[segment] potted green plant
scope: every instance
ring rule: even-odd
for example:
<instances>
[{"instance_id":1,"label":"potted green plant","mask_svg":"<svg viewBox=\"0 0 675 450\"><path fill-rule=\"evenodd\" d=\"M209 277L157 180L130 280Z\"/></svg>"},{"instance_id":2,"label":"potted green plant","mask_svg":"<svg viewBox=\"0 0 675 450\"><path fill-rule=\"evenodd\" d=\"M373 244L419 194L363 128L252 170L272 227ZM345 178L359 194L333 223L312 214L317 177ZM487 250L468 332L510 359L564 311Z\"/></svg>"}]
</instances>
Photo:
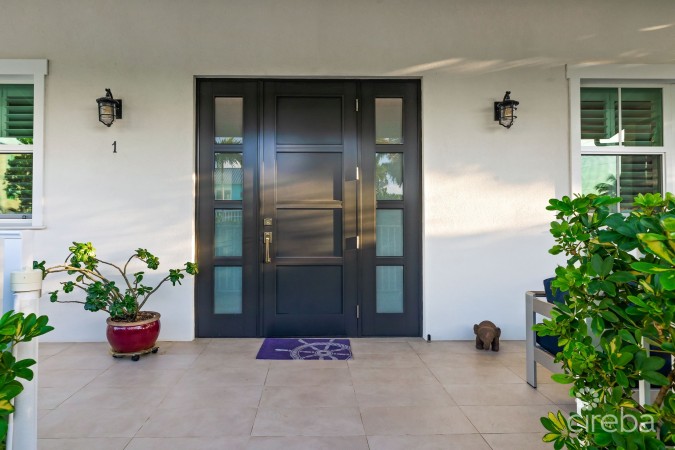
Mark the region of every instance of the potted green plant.
<instances>
[{"instance_id":1,"label":"potted green plant","mask_svg":"<svg viewBox=\"0 0 675 450\"><path fill-rule=\"evenodd\" d=\"M149 270L158 270L160 260L146 249L138 248L122 266L97 258L96 250L91 243L73 242L64 263L50 267L45 267L45 261L34 263L34 268L42 270L44 280L48 275L63 273L70 277L65 281L60 281L61 289L49 293L50 302L83 304L86 311L103 311L109 314L106 335L114 356L130 354L135 361L141 354L156 350L155 344L160 330L160 316L158 312L142 310L150 297L167 281L173 285L180 284L185 274L194 275L198 272L197 264L187 261L184 268L173 269L153 287L143 284L145 271L129 272L135 260L142 262ZM65 294L81 293L85 294L84 299L62 300L60 296L61 292ZM106 275L106 269L112 273Z\"/></svg>"},{"instance_id":2,"label":"potted green plant","mask_svg":"<svg viewBox=\"0 0 675 450\"><path fill-rule=\"evenodd\" d=\"M618 197L589 195L550 200L549 210L556 212L556 221L551 222L551 232L556 242L549 253L567 255L566 265L557 267L553 287L567 292L565 302L556 303L550 319L534 327L539 335L557 336L562 350L556 356L563 373L552 375L555 381L571 385L570 395L581 400L583 407L580 413L566 415L558 411L540 419L547 431L543 441L554 443L555 449L666 449L675 445L675 371L670 363L675 351L675 196L668 193L664 199L658 194L637 195L631 212L613 212L614 206L622 200ZM651 401L639 402L634 393L642 381L660 389ZM658 357L649 351L659 348Z\"/></svg>"}]
</instances>

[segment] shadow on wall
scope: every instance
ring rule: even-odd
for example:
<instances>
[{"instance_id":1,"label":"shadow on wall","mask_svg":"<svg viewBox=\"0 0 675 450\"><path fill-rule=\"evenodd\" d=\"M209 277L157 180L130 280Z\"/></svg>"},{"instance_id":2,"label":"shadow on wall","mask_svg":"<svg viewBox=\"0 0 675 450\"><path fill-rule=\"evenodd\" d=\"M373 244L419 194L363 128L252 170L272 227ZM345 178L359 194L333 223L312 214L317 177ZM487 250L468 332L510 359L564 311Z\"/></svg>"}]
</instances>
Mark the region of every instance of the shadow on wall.
<instances>
[{"instance_id":1,"label":"shadow on wall","mask_svg":"<svg viewBox=\"0 0 675 450\"><path fill-rule=\"evenodd\" d=\"M524 291L542 288L542 280L552 274L556 265L565 261L547 253L553 242L548 232L548 222L519 230L456 236L430 236L425 240L425 271L424 275L425 315L425 333L429 333L436 339L458 339L469 340L474 338L472 325L483 320L490 320L502 328L502 339L525 339L525 314Z\"/></svg>"},{"instance_id":2,"label":"shadow on wall","mask_svg":"<svg viewBox=\"0 0 675 450\"><path fill-rule=\"evenodd\" d=\"M487 60L479 60L467 58L451 58L443 60L429 62L394 70L388 73L387 76L404 76L421 75L431 72L440 72L456 74L470 74L491 73L505 71L514 69L531 68L537 67L548 68L558 67L565 64L562 60L554 58L544 57L533 57L509 61L499 59Z\"/></svg>"},{"instance_id":3,"label":"shadow on wall","mask_svg":"<svg viewBox=\"0 0 675 450\"><path fill-rule=\"evenodd\" d=\"M567 194L566 171L557 175L560 180L556 184L552 175L531 175L521 172L514 176L510 175L508 169L504 172L509 179L505 180L503 175L483 170L476 166L464 169L450 170L446 173L435 172L425 173L425 203L424 207L425 235L429 238L442 237L461 238L478 234L488 238L493 233L498 235L508 232L524 233L533 228L537 229L549 223L554 217L546 208L549 198ZM497 161L489 164L507 166L505 162Z\"/></svg>"}]
</instances>

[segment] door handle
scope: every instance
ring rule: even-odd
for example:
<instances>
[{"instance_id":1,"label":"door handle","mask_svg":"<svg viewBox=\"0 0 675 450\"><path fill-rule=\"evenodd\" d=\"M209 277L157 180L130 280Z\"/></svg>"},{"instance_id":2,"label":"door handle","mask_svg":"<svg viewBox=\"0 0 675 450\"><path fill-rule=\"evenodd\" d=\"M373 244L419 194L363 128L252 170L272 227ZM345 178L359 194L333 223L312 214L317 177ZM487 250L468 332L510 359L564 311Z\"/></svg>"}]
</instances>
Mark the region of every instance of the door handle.
<instances>
[{"instance_id":1,"label":"door handle","mask_svg":"<svg viewBox=\"0 0 675 450\"><path fill-rule=\"evenodd\" d=\"M265 254L265 258L264 262L267 263L271 263L270 248L270 244L272 241L272 232L264 232L264 236Z\"/></svg>"}]
</instances>

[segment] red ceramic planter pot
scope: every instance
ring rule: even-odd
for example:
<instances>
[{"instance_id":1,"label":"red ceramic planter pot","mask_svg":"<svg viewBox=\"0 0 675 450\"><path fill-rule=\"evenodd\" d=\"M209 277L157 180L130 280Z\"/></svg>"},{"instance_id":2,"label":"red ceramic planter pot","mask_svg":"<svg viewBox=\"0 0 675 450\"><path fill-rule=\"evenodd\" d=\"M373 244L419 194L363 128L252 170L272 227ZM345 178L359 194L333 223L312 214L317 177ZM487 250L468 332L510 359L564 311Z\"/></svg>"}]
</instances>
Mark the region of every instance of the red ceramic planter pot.
<instances>
[{"instance_id":1,"label":"red ceramic planter pot","mask_svg":"<svg viewBox=\"0 0 675 450\"><path fill-rule=\"evenodd\" d=\"M152 314L152 318L136 322L117 322L108 318L106 336L113 352L118 353L132 353L150 349L154 347L160 332L160 314L156 312L146 311L146 313Z\"/></svg>"}]
</instances>

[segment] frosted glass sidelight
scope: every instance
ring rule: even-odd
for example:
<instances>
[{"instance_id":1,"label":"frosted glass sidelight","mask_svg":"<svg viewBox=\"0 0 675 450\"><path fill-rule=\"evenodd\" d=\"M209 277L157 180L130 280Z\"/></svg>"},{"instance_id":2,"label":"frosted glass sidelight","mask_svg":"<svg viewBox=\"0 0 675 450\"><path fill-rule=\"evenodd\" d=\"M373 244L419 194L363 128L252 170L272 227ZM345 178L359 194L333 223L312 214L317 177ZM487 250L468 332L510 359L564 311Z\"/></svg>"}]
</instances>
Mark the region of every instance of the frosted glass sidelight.
<instances>
[{"instance_id":1,"label":"frosted glass sidelight","mask_svg":"<svg viewBox=\"0 0 675 450\"><path fill-rule=\"evenodd\" d=\"M243 98L239 97L219 97L215 99L215 144L228 145L243 143Z\"/></svg>"},{"instance_id":2,"label":"frosted glass sidelight","mask_svg":"<svg viewBox=\"0 0 675 450\"><path fill-rule=\"evenodd\" d=\"M403 210L397 209L378 209L376 212L376 256L381 257L392 257L403 256Z\"/></svg>"},{"instance_id":3,"label":"frosted glass sidelight","mask_svg":"<svg viewBox=\"0 0 675 450\"><path fill-rule=\"evenodd\" d=\"M242 210L215 210L215 223L214 252L216 257L237 257L242 256Z\"/></svg>"},{"instance_id":4,"label":"frosted glass sidelight","mask_svg":"<svg viewBox=\"0 0 675 450\"><path fill-rule=\"evenodd\" d=\"M214 268L214 314L241 314L243 309L242 306L242 268L237 266L221 267Z\"/></svg>"},{"instance_id":5,"label":"frosted glass sidelight","mask_svg":"<svg viewBox=\"0 0 675 450\"><path fill-rule=\"evenodd\" d=\"M376 312L381 314L384 313L404 313L403 302L404 298L403 291L403 266L376 266Z\"/></svg>"},{"instance_id":6,"label":"frosted glass sidelight","mask_svg":"<svg viewBox=\"0 0 675 450\"><path fill-rule=\"evenodd\" d=\"M403 98L375 98L375 112L376 144L403 144Z\"/></svg>"}]
</instances>

